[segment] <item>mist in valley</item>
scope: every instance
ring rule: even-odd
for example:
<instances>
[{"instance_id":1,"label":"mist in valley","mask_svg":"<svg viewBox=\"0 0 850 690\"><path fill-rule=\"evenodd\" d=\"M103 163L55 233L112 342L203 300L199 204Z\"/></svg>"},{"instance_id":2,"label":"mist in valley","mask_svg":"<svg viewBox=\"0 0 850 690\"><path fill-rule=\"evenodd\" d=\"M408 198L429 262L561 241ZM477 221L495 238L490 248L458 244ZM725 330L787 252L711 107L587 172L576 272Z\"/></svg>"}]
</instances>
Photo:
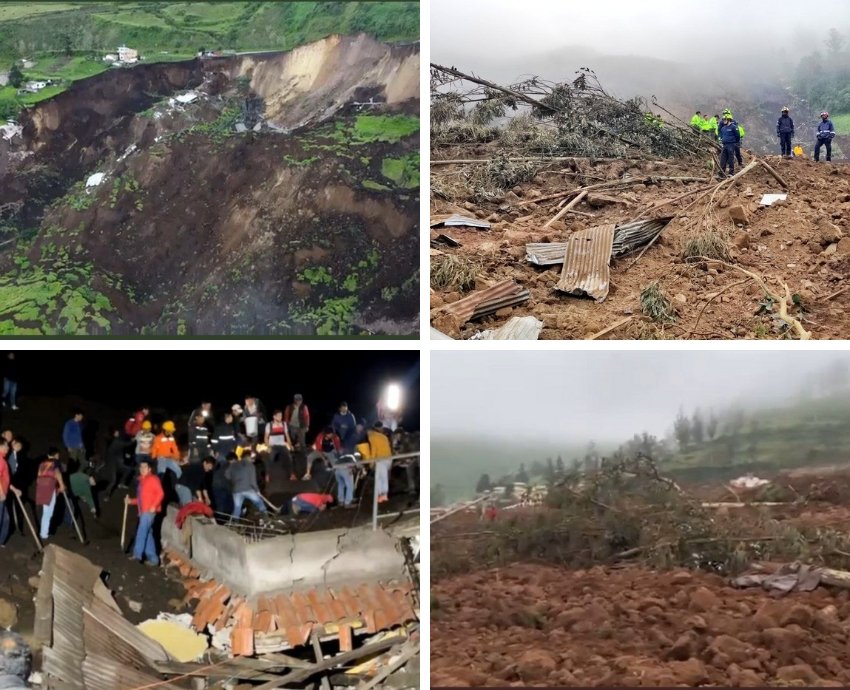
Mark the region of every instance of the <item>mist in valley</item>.
<instances>
[{"instance_id":1,"label":"mist in valley","mask_svg":"<svg viewBox=\"0 0 850 690\"><path fill-rule=\"evenodd\" d=\"M454 495L467 494L482 471L494 477L515 472L520 463L541 463L560 455L568 469L575 463L588 463L588 447L596 458L622 452L649 451L672 471L697 478L716 471L732 473L850 458L850 437L845 431L850 413L850 352L733 351L713 351L433 352L431 398L432 484L463 485Z\"/></svg>"}]
</instances>

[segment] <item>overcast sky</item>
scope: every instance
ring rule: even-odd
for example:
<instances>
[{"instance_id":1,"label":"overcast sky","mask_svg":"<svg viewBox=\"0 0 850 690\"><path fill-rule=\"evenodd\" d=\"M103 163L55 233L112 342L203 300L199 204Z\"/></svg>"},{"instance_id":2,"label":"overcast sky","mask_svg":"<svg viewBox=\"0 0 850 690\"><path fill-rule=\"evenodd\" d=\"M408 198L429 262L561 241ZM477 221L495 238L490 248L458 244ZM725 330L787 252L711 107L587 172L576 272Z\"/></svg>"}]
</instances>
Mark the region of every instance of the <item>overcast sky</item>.
<instances>
[{"instance_id":1,"label":"overcast sky","mask_svg":"<svg viewBox=\"0 0 850 690\"><path fill-rule=\"evenodd\" d=\"M564 64L564 74L555 74L558 52L572 46L585 46L605 54L634 55L701 64L727 79L740 70L747 70L761 55L766 68L777 62L773 58L783 47L795 65L800 56L823 44L830 26L850 34L850 3L846 0L821 0L815 3L756 0L727 4L689 0L602 0L595 2L568 0L431 0L431 58L434 62L468 70L499 80L510 80L531 72L552 80L570 78L574 70L584 65ZM662 82L666 74L662 72L655 76Z\"/></svg>"},{"instance_id":2,"label":"overcast sky","mask_svg":"<svg viewBox=\"0 0 850 690\"><path fill-rule=\"evenodd\" d=\"M660 435L669 429L681 405L689 413L698 406L704 410L756 399L779 402L796 392L809 373L821 371L836 359L850 363L850 352L758 352L678 351L515 352L489 351L463 352L433 351L431 371L431 424L433 436L477 433L492 437L511 435L584 442L588 440L622 441L643 430Z\"/></svg>"}]
</instances>

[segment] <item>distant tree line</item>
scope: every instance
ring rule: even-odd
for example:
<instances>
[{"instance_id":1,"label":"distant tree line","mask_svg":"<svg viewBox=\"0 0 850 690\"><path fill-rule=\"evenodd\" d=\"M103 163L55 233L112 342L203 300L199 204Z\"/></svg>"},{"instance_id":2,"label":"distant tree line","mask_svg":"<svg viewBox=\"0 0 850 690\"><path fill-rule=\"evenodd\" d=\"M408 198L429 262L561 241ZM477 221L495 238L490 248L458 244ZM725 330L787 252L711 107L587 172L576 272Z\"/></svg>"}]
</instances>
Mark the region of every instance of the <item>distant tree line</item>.
<instances>
[{"instance_id":1,"label":"distant tree line","mask_svg":"<svg viewBox=\"0 0 850 690\"><path fill-rule=\"evenodd\" d=\"M823 50L817 50L799 60L794 77L794 90L817 110L824 108L834 112L850 112L850 53L846 35L832 27L828 33Z\"/></svg>"}]
</instances>

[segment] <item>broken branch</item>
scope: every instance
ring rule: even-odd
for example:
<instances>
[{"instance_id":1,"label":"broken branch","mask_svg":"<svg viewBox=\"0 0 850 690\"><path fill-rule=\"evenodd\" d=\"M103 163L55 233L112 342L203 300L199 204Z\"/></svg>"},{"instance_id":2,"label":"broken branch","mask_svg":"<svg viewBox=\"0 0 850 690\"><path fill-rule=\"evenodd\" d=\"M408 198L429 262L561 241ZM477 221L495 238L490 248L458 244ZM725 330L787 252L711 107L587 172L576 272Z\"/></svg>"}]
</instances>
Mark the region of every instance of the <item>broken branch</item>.
<instances>
[{"instance_id":1,"label":"broken branch","mask_svg":"<svg viewBox=\"0 0 850 690\"><path fill-rule=\"evenodd\" d=\"M543 226L543 228L548 227L568 213L572 208L577 205L580 201L586 197L588 193L587 189L584 189L568 204Z\"/></svg>"}]
</instances>

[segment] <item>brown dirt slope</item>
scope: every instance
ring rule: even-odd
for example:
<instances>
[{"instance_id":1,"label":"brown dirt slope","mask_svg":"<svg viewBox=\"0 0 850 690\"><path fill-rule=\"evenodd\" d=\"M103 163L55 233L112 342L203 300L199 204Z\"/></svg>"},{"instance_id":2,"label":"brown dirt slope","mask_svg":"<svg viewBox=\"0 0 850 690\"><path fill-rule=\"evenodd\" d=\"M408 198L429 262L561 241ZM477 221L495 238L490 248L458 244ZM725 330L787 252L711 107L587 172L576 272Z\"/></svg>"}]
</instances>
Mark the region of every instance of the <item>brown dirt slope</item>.
<instances>
[{"instance_id":1,"label":"brown dirt slope","mask_svg":"<svg viewBox=\"0 0 850 690\"><path fill-rule=\"evenodd\" d=\"M688 197L657 209L652 207L711 183L704 164L681 161L605 161L593 162L551 163L532 180L491 201L479 203L459 192L453 203L432 195L431 219L456 212L492 221L491 232L451 227L448 234L462 243L462 248L440 248L447 254L483 261L475 287L482 288L510 278L531 291L531 301L450 333L455 337L470 337L477 330L502 326L511 316L534 315L544 323L541 339L584 339L633 314L634 319L605 338L773 339L793 336L776 316L777 305L765 304L765 293L741 271L718 264L686 263L682 258L683 243L705 227L699 212L687 211L666 228L656 244L630 269L634 254L612 262L610 294L604 303L561 295L553 289L560 275L560 265L542 269L526 263L525 243L561 241L577 230L605 223L625 223L647 210L645 218L679 214L696 197ZM850 321L846 307L850 292L831 297L850 276L850 180L846 164L765 158L790 186L787 202L759 208L761 194L783 192L779 184L760 166L739 180L715 207L719 229L729 246L733 264L766 278L774 294L780 294L782 281L796 297L789 310L815 338L845 339L850 333ZM624 176L692 176L706 178L706 182L663 182L635 185L620 191L603 193L624 203L590 206L584 201L574 208L585 215L569 215L544 230L542 226L557 213L558 200L516 205L585 184L620 179ZM676 323L661 324L642 317L640 292L655 281L679 313ZM463 180L464 166L441 166L432 173L432 180ZM431 292L432 310L463 297L457 289ZM748 217L748 224L735 224L729 217L728 208L742 205ZM431 231L432 240L445 230ZM753 157L745 151L745 164Z\"/></svg>"}]
</instances>

